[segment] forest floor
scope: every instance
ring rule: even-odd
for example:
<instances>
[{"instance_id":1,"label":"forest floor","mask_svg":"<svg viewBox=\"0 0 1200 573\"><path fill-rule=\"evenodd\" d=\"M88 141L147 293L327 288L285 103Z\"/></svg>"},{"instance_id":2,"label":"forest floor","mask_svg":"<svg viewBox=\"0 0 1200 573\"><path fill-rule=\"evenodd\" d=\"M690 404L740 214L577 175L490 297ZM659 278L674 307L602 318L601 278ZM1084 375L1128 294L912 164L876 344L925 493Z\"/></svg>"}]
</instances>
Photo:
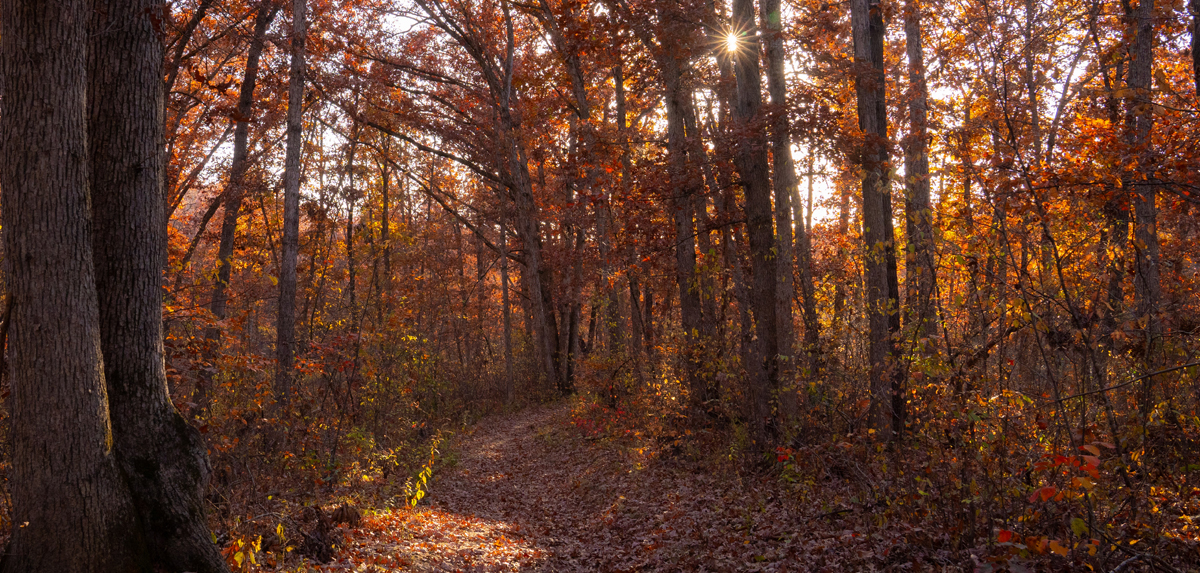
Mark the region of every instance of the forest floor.
<instances>
[{"instance_id":1,"label":"forest floor","mask_svg":"<svg viewBox=\"0 0 1200 573\"><path fill-rule=\"evenodd\" d=\"M729 452L703 451L705 437L692 434L686 440L651 437L611 419L599 422L580 412L580 405L562 404L484 419L441 447L450 462L440 464L426 496L414 509L366 510L359 527L339 529L340 547L332 561L320 567L328 571L766 571L971 570L975 559L969 552L949 551L942 539L909 524L887 523L854 497L850 488L820 500L802 494L778 473L757 476L738 470ZM830 475L821 489L837 488L847 467Z\"/></svg>"}]
</instances>

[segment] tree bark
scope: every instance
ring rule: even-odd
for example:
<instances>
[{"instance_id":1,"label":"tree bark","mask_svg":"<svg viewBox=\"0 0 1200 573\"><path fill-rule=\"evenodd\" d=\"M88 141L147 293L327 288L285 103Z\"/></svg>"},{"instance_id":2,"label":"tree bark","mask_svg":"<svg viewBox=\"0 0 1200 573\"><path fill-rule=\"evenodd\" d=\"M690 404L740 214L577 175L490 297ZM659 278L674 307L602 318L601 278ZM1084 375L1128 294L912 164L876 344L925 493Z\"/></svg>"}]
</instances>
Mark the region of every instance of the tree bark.
<instances>
[{"instance_id":1,"label":"tree bark","mask_svg":"<svg viewBox=\"0 0 1200 573\"><path fill-rule=\"evenodd\" d=\"M155 565L169 570L214 572L227 571L205 521L204 492L210 471L205 445L198 431L188 425L170 401L165 374L162 323L162 270L166 265L165 206L161 188L163 128L161 66L164 51L150 21L159 5L155 0L112 0L95 2L89 49L89 140L94 238L93 245L102 347L115 452L134 501Z\"/></svg>"},{"instance_id":2,"label":"tree bark","mask_svg":"<svg viewBox=\"0 0 1200 573\"><path fill-rule=\"evenodd\" d=\"M277 323L275 393L277 405L286 410L293 392L292 382L295 348L295 303L297 287L296 269L299 249L299 196L303 125L303 111L305 80L305 47L307 31L307 0L293 0L293 13L286 140L284 183L284 216L282 232Z\"/></svg>"},{"instance_id":3,"label":"tree bark","mask_svg":"<svg viewBox=\"0 0 1200 573\"><path fill-rule=\"evenodd\" d=\"M915 329L914 334L917 340L926 340L936 332L936 321L933 297L936 285L929 172L927 121L928 97L921 34L921 6L919 0L907 0L904 7L904 17L909 87L909 133L904 142L905 165L906 233L908 245L906 251L906 306ZM925 343L919 344L925 350L932 348Z\"/></svg>"},{"instance_id":4,"label":"tree bark","mask_svg":"<svg viewBox=\"0 0 1200 573\"><path fill-rule=\"evenodd\" d=\"M755 35L754 5L752 0L734 0L732 7L732 25L740 34L738 50L734 53L734 71L737 83L734 111L735 129L741 134L736 143L736 163L745 195L745 211L752 267L751 298L757 341L753 348L754 356L749 367L752 382L748 394L750 425L756 447L762 450L767 444L766 423L769 414L771 393L777 389L779 377L779 346L777 308L777 268L776 245L772 220L770 174L767 162L767 148L766 133L760 128L762 100L758 41Z\"/></svg>"},{"instance_id":5,"label":"tree bark","mask_svg":"<svg viewBox=\"0 0 1200 573\"><path fill-rule=\"evenodd\" d=\"M884 24L878 0L852 0L851 9L856 69L855 80L858 120L864 139L861 158L862 176L862 205L866 302L869 320L870 400L869 423L874 430L896 436L902 427L903 416L895 336L899 329L898 298L891 205L887 182L886 164L888 160L884 65Z\"/></svg>"},{"instance_id":6,"label":"tree bark","mask_svg":"<svg viewBox=\"0 0 1200 573\"><path fill-rule=\"evenodd\" d=\"M1144 361L1146 370L1155 370L1160 359L1163 329L1159 313L1162 296L1160 280L1160 248L1157 230L1156 187L1154 183L1150 134L1153 124L1151 83L1153 62L1154 25L1153 20L1154 0L1142 0L1129 16L1134 29L1127 83L1131 95L1127 100L1127 135L1130 151L1137 159L1137 172L1127 173L1124 183L1130 194L1134 209L1135 300L1137 316L1145 331ZM1152 376L1144 381L1140 403L1144 415L1148 415L1152 402Z\"/></svg>"},{"instance_id":7,"label":"tree bark","mask_svg":"<svg viewBox=\"0 0 1200 573\"><path fill-rule=\"evenodd\" d=\"M87 126L87 63L90 1L7 0L0 5L0 75L4 111L0 116L0 187L3 191L3 233L8 287L13 301L8 347L11 394L5 404L11 416L11 454L12 536L0 564L3 573L148 571L150 564L133 502L114 455L100 343L100 321L95 288L89 206Z\"/></svg>"}]
</instances>

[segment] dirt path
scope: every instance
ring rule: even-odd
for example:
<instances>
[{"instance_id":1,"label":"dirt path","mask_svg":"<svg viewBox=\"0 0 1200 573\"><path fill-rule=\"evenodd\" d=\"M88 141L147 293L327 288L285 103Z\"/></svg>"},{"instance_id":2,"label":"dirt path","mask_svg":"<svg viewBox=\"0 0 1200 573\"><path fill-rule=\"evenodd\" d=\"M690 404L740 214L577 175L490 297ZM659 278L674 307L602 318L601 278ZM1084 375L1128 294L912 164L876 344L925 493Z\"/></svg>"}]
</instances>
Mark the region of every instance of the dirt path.
<instances>
[{"instance_id":1,"label":"dirt path","mask_svg":"<svg viewBox=\"0 0 1200 573\"><path fill-rule=\"evenodd\" d=\"M835 520L821 519L821 504L802 504L782 492L778 479L764 478L747 484L735 475L717 475L680 455L667 455L637 437L590 436L576 426L566 405L486 419L450 446L458 455L457 463L437 477L419 508L368 515L361 528L350 531L339 558L327 568L374 571L757 571L870 570L891 560L886 556L903 537L860 534Z\"/></svg>"}]
</instances>

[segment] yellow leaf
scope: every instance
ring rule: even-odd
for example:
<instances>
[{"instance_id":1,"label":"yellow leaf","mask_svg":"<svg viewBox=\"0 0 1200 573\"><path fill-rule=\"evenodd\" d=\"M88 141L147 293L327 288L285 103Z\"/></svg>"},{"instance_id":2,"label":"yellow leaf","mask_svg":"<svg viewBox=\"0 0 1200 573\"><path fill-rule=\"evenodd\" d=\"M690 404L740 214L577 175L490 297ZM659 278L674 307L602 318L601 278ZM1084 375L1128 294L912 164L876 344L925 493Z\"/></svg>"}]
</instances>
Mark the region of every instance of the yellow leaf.
<instances>
[{"instance_id":1,"label":"yellow leaf","mask_svg":"<svg viewBox=\"0 0 1200 573\"><path fill-rule=\"evenodd\" d=\"M239 568L241 567L245 558L244 554L241 550L234 555L234 559L236 562Z\"/></svg>"}]
</instances>

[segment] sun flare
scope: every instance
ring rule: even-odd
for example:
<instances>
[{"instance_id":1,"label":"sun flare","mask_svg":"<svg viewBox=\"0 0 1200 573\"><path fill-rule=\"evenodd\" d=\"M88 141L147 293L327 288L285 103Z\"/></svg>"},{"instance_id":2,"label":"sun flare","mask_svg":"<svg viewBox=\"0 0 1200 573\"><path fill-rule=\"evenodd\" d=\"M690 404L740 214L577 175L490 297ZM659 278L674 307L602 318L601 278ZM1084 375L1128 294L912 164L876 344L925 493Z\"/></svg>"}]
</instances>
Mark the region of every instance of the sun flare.
<instances>
[{"instance_id":1,"label":"sun flare","mask_svg":"<svg viewBox=\"0 0 1200 573\"><path fill-rule=\"evenodd\" d=\"M738 34L734 32L729 32L726 36L725 41L726 47L726 51L730 52L734 52L738 50L739 44Z\"/></svg>"}]
</instances>

